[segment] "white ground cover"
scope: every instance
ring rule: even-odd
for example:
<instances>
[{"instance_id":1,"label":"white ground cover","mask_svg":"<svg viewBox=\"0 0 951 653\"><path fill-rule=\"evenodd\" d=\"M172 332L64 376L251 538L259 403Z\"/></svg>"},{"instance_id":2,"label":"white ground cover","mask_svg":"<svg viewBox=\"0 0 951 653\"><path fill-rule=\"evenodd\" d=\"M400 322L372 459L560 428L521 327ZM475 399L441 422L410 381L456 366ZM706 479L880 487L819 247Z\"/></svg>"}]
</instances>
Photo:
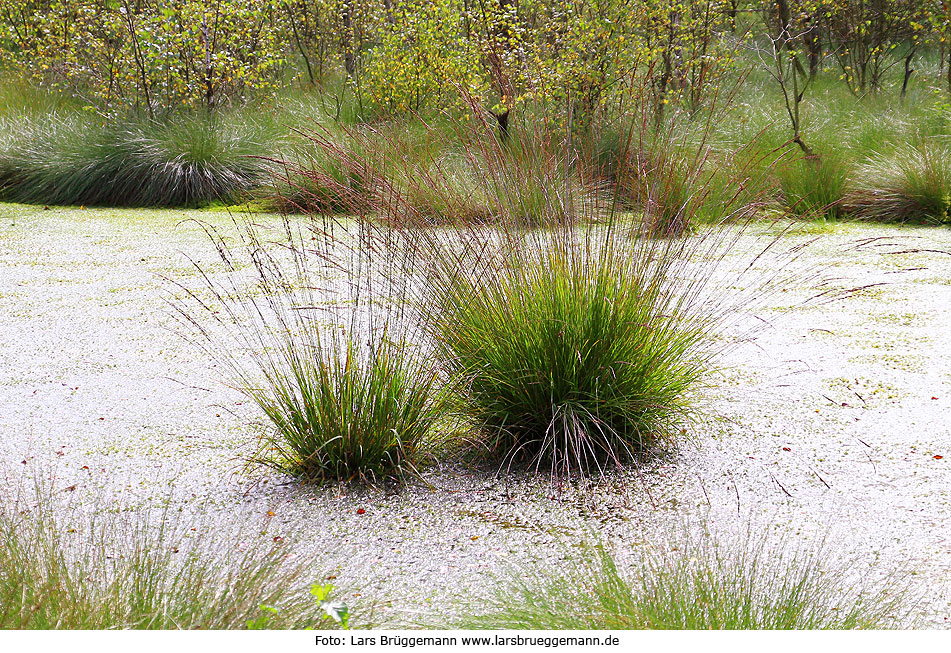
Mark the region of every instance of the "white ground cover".
<instances>
[{"instance_id":1,"label":"white ground cover","mask_svg":"<svg viewBox=\"0 0 951 653\"><path fill-rule=\"evenodd\" d=\"M334 486L315 488L243 463L264 427L259 414L181 334L166 302L170 278L198 288L201 284L188 258L213 266L216 254L193 217L229 228L231 217L215 212L91 210L0 205L0 474L6 499L38 479L74 505L129 509L169 505L199 533L239 532L234 547L245 537L283 538L290 552L315 558L315 573L349 589L354 608L376 602L376 617L406 623L423 617L444 625L456 598L492 590L494 576L512 566L556 564L579 542L605 542L621 552L670 543L702 526L731 538L746 533L775 539L792 549L826 547L865 562L877 560L877 573L910 572L921 588L924 625L941 627L951 622L951 323L951 234L947 229L842 224L823 232L796 265L834 274L837 287L870 286L843 300L799 306L811 291L793 285L773 295L756 318L763 326L754 339L731 352L703 406L708 419L688 427L681 448L657 461L588 481L554 482L546 476L504 475L449 464L427 470L424 482L399 491Z\"/></svg>"}]
</instances>

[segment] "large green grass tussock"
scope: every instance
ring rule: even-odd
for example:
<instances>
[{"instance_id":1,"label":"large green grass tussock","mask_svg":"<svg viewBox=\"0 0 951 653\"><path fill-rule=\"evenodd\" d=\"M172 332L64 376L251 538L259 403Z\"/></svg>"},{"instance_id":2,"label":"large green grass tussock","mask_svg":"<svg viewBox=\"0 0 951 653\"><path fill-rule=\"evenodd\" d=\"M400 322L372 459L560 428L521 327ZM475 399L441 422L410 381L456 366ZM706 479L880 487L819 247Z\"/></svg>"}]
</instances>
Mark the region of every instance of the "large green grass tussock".
<instances>
[{"instance_id":1,"label":"large green grass tussock","mask_svg":"<svg viewBox=\"0 0 951 653\"><path fill-rule=\"evenodd\" d=\"M218 201L232 202L263 183L267 177L267 168L263 160L254 157L268 152L271 137L267 130L251 122L196 116L178 118L163 122L137 121L123 124L105 123L76 113L54 113L40 118L4 119L7 134L0 142L0 200L16 202L65 205L187 207Z\"/></svg>"},{"instance_id":2,"label":"large green grass tussock","mask_svg":"<svg viewBox=\"0 0 951 653\"><path fill-rule=\"evenodd\" d=\"M666 275L681 261L668 242L645 240L633 247L607 229L590 231L581 236L570 230L527 234L524 241L492 252L484 249L473 259L448 248L438 250L430 282L430 312L439 350L449 374L460 379L466 413L481 429L486 447L493 457L561 472L584 470L629 458L631 454L670 440L689 409L697 385L708 367L704 346L709 333L682 299L685 287Z\"/></svg>"}]
</instances>

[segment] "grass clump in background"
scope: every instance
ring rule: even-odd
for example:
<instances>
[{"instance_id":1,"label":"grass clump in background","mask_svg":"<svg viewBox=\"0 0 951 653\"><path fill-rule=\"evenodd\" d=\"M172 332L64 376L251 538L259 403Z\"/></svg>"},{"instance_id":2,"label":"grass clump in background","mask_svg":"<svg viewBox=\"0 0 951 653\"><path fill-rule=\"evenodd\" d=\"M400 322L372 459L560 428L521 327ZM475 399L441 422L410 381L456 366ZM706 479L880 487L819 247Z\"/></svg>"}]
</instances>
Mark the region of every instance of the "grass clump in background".
<instances>
[{"instance_id":1,"label":"grass clump in background","mask_svg":"<svg viewBox=\"0 0 951 653\"><path fill-rule=\"evenodd\" d=\"M474 609L457 626L463 628L554 630L677 629L698 630L875 629L912 626L910 617L914 604L907 586L893 577L876 583L870 580L875 568L862 569L842 560L830 559L827 551L799 552L747 541L725 546L709 536L695 543L635 556L631 570L623 569L614 555L601 548L589 548L558 570L516 574L498 581L497 591L487 599L480 610Z\"/></svg>"},{"instance_id":2,"label":"grass clump in background","mask_svg":"<svg viewBox=\"0 0 951 653\"><path fill-rule=\"evenodd\" d=\"M324 187L350 190L353 184L342 185L324 171L329 167L360 168L366 172L363 196L348 192L337 192L339 211L372 219L381 219L392 227L459 226L507 221L514 227L546 227L573 222L581 216L591 217L596 191L583 183L576 154L546 131L544 125L502 139L480 110L474 110L468 120L409 120L364 130L349 130L349 144L343 147L321 135L311 135L320 162L316 169L302 171L301 177L321 180Z\"/></svg>"},{"instance_id":3,"label":"grass clump in background","mask_svg":"<svg viewBox=\"0 0 951 653\"><path fill-rule=\"evenodd\" d=\"M163 122L138 120L123 124L101 124L95 117L74 111L35 118L8 119L11 135L4 138L0 152L0 200L17 202L66 205L183 207L197 206L217 201L231 202L262 184L268 175L266 162L253 156L267 152L273 134L253 121L196 115L170 119Z\"/></svg>"},{"instance_id":4,"label":"grass clump in background","mask_svg":"<svg viewBox=\"0 0 951 653\"><path fill-rule=\"evenodd\" d=\"M819 217L833 219L841 216L843 212L842 203L851 175L851 163L847 154L832 150L822 155L803 156L797 151L777 163L775 169L781 192L781 200L783 207L795 215L815 218Z\"/></svg>"},{"instance_id":5,"label":"grass clump in background","mask_svg":"<svg viewBox=\"0 0 951 653\"><path fill-rule=\"evenodd\" d=\"M99 512L89 508L55 505L48 492L38 492L36 502L19 501L0 507L0 629L242 629L248 627L291 628L322 628L332 625L320 603L305 591L312 571L303 563L290 561L286 545L239 545L239 539L215 541L190 529L168 514ZM210 525L199 532L221 528Z\"/></svg>"},{"instance_id":6,"label":"grass clump in background","mask_svg":"<svg viewBox=\"0 0 951 653\"><path fill-rule=\"evenodd\" d=\"M918 146L905 145L888 154L875 155L857 170L854 181L848 192L844 202L850 214L857 218L885 222L936 224L945 223L951 220L951 149L932 143L924 143Z\"/></svg>"}]
</instances>

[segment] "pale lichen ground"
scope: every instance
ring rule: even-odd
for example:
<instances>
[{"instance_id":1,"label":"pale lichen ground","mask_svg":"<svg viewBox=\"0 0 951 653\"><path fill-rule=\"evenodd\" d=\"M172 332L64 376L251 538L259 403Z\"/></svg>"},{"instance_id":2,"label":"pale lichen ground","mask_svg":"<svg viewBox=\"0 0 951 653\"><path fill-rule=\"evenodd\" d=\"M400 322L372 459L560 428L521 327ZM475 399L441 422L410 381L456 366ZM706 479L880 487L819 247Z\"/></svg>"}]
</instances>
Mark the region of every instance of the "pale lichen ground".
<instances>
[{"instance_id":1,"label":"pale lichen ground","mask_svg":"<svg viewBox=\"0 0 951 653\"><path fill-rule=\"evenodd\" d=\"M210 212L91 210L0 205L0 459L7 493L36 477L60 492L76 484L72 502L128 507L171 504L200 530L242 529L284 539L295 554L315 557L315 570L350 588L355 611L365 602L385 602L375 616L406 624L420 615L452 614L452 599L491 591L494 575L512 565L557 564L577 542L605 541L620 551L656 544L700 525L725 534L768 533L790 548L811 548L823 539L845 554L878 559L881 570L913 571L923 588L925 625L944 626L951 615L951 427L951 290L951 233L947 229L845 224L832 227L796 262L804 270L822 266L839 278L838 288L881 283L839 301L796 308L809 291L790 285L758 313L767 323L754 340L734 350L704 403L709 419L693 427L681 449L641 469L618 472L587 482L554 484L546 477L502 476L450 465L426 471L426 481L400 491L301 487L285 477L242 465L262 427L259 416L179 332L166 303L170 279L199 284L188 257L213 266L216 253L191 217L229 227L229 215ZM879 238L855 250L850 243Z\"/></svg>"}]
</instances>

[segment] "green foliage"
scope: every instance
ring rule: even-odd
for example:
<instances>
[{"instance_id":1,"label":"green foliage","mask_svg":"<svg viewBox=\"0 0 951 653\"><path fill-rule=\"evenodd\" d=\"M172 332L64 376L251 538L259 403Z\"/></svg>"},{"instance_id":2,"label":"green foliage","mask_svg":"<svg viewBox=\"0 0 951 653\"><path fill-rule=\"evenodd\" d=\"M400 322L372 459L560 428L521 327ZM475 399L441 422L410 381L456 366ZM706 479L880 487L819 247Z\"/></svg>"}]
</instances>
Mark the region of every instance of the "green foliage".
<instances>
[{"instance_id":1,"label":"green foliage","mask_svg":"<svg viewBox=\"0 0 951 653\"><path fill-rule=\"evenodd\" d=\"M334 588L331 584L315 584L311 586L310 592L315 597L324 613L326 618L331 619L339 624L345 630L349 629L349 608L345 603L338 601L330 601L330 596Z\"/></svg>"},{"instance_id":2,"label":"green foliage","mask_svg":"<svg viewBox=\"0 0 951 653\"><path fill-rule=\"evenodd\" d=\"M778 177L784 206L797 215L815 217L837 217L842 213L841 205L852 172L848 154L831 148L829 153L820 156L816 155L802 157L796 151L788 158L777 163L775 171Z\"/></svg>"},{"instance_id":3,"label":"green foliage","mask_svg":"<svg viewBox=\"0 0 951 653\"><path fill-rule=\"evenodd\" d=\"M89 104L106 109L133 108L153 116L169 113L181 107L203 107L211 109L251 93L271 93L279 82L284 62L280 32L273 27L278 1L220 0L212 4L195 0L174 0L170 2L117 0L108 2L92 0L71 0L31 1L23 5L17 0L2 0L4 58L38 81L82 97Z\"/></svg>"},{"instance_id":4,"label":"green foliage","mask_svg":"<svg viewBox=\"0 0 951 653\"><path fill-rule=\"evenodd\" d=\"M271 353L262 365L265 378L264 386L244 389L259 405L274 427L274 432L266 437L257 461L310 481L342 479L376 480L413 472L423 457L443 414L439 399L439 378L430 367L409 358L399 344L382 340L367 347L348 338L331 338L329 343L316 333L307 345L286 343L279 353Z\"/></svg>"},{"instance_id":5,"label":"green foliage","mask_svg":"<svg viewBox=\"0 0 951 653\"><path fill-rule=\"evenodd\" d=\"M465 31L464 18L459 0L431 0L427 2L407 2L396 0L394 8L380 28L377 41L369 52L360 79L361 88L379 108L389 114L402 114L459 103L462 99L458 89L474 90L481 87L478 57L463 37Z\"/></svg>"},{"instance_id":6,"label":"green foliage","mask_svg":"<svg viewBox=\"0 0 951 653\"><path fill-rule=\"evenodd\" d=\"M857 570L842 560L829 560L828 551L800 553L752 542L721 546L714 538L702 542L637 556L629 573L620 568L616 557L601 548L587 550L559 568L520 573L498 581L497 592L457 625L462 628L565 630L675 629L679 630L740 629L744 630L867 629L906 627L912 606L906 585L893 578L872 584L873 569Z\"/></svg>"},{"instance_id":7,"label":"green foliage","mask_svg":"<svg viewBox=\"0 0 951 653\"><path fill-rule=\"evenodd\" d=\"M334 588L331 584L315 584L310 587L310 594L315 597L322 612L322 621L328 621L336 622L344 630L349 629L349 609L345 602L337 601L331 601L330 596ZM275 626L275 622L281 615L280 610L272 606L263 604L259 606L262 613L258 618L246 621L246 629L251 630L265 630Z\"/></svg>"}]
</instances>

